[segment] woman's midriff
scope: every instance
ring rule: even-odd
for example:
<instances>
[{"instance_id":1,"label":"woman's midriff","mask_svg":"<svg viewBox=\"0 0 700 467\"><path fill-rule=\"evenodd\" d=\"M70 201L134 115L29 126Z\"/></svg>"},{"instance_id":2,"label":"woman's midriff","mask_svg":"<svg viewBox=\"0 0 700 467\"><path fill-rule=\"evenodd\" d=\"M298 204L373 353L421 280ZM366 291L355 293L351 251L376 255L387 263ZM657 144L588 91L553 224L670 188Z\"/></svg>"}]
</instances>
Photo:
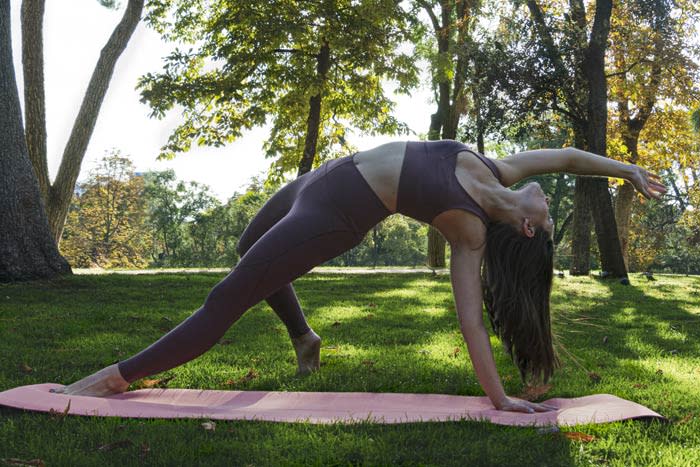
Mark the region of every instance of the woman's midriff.
<instances>
[{"instance_id":1,"label":"woman's midriff","mask_svg":"<svg viewBox=\"0 0 700 467\"><path fill-rule=\"evenodd\" d=\"M395 213L397 208L397 196L400 177L407 142L391 142L366 151L362 151L355 154L354 159L356 167L373 191L391 213Z\"/></svg>"}]
</instances>

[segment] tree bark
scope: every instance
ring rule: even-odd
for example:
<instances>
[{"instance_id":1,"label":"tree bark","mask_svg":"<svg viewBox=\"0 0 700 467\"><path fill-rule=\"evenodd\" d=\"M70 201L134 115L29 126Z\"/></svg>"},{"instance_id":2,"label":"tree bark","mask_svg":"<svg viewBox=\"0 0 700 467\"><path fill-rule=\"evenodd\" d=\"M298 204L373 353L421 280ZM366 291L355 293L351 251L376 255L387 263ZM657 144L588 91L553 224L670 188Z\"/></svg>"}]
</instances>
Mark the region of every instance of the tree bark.
<instances>
[{"instance_id":1,"label":"tree bark","mask_svg":"<svg viewBox=\"0 0 700 467\"><path fill-rule=\"evenodd\" d=\"M321 120L321 108L323 91L330 66L330 46L325 40L317 56L317 77L319 89L317 93L310 97L309 102L309 113L307 121L307 130L303 155L299 165L297 176L298 177L311 170L317 149L317 144Z\"/></svg>"},{"instance_id":2,"label":"tree bark","mask_svg":"<svg viewBox=\"0 0 700 467\"><path fill-rule=\"evenodd\" d=\"M595 17L589 45L586 51L583 69L588 82L588 101L587 110L588 116L587 135L588 150L606 158L607 124L607 83L605 73L605 54L610 27L610 19L612 8L612 0L597 0ZM627 273L622 253L607 179L594 179L585 183L591 205L600 255L602 270L614 277L626 277Z\"/></svg>"},{"instance_id":3,"label":"tree bark","mask_svg":"<svg viewBox=\"0 0 700 467\"><path fill-rule=\"evenodd\" d=\"M55 181L47 190L47 197L44 201L46 205L50 229L56 244L59 244L81 165L93 131L117 61L128 43L141 17L144 0L129 0L125 13L102 50L96 65L64 151ZM38 179L48 181L49 177L46 165L39 162L34 168ZM34 68L28 68L25 63L25 77L38 71ZM23 49L36 51L31 44L26 44ZM41 124L33 121L28 127L36 128ZM40 79L36 76L31 76L28 81L33 82ZM30 37L23 37L23 42L33 39ZM31 118L40 118L34 112ZM32 10L32 14L37 14L38 10ZM27 16L26 21L31 22Z\"/></svg>"},{"instance_id":4,"label":"tree bark","mask_svg":"<svg viewBox=\"0 0 700 467\"><path fill-rule=\"evenodd\" d=\"M72 274L71 268L66 261L59 253L51 235L38 184L28 154L13 63L10 29L10 0L0 0L0 132L3 136L0 145L0 282L4 282L48 278L63 274Z\"/></svg>"},{"instance_id":5,"label":"tree bark","mask_svg":"<svg viewBox=\"0 0 700 467\"><path fill-rule=\"evenodd\" d=\"M573 276L588 275L590 271L590 240L591 224L590 203L586 183L591 180L583 177L577 177L575 182L573 220L572 229L572 259L570 267L570 274Z\"/></svg>"},{"instance_id":6,"label":"tree bark","mask_svg":"<svg viewBox=\"0 0 700 467\"><path fill-rule=\"evenodd\" d=\"M460 55L456 63L453 83L448 80L442 69L438 86L438 107L435 113L431 115L431 121L428 136L428 140L449 139L455 139L460 116L463 112L462 106L464 100L462 94L463 90L464 74L463 69L467 63L466 58ZM438 46L438 56L447 56L450 51L450 28L458 27L457 41L459 45L464 39L467 27L466 18L470 11L466 2L458 2L454 5L450 2L442 1L440 5L441 10L440 23L432 12L432 8L429 4L421 3L431 17ZM446 241L440 232L432 226L429 226L428 235L428 242L427 263L429 267L438 268L445 267ZM456 8L455 13L460 25L454 26L452 19L452 8Z\"/></svg>"},{"instance_id":7,"label":"tree bark","mask_svg":"<svg viewBox=\"0 0 700 467\"><path fill-rule=\"evenodd\" d=\"M628 252L629 238L629 228L631 217L631 210L634 199L635 189L631 183L625 181L618 192L615 204L615 215L618 232L619 237L624 260L627 267L629 267L629 256Z\"/></svg>"},{"instance_id":8,"label":"tree bark","mask_svg":"<svg viewBox=\"0 0 700 467\"><path fill-rule=\"evenodd\" d=\"M43 21L45 6L45 0L23 0L21 8L22 50L23 74L24 78L25 134L29 157L36 173L42 199L47 203L50 184L47 163L47 140L45 110L44 68L43 51Z\"/></svg>"}]
</instances>

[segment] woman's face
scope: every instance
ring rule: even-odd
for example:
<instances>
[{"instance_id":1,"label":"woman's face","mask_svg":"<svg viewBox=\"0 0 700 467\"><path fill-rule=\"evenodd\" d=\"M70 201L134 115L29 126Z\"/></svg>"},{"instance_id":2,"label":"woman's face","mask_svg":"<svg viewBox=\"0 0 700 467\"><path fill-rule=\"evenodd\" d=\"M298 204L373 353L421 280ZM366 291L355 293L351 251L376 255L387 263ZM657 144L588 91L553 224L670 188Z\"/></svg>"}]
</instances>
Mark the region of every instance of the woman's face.
<instances>
[{"instance_id":1,"label":"woman's face","mask_svg":"<svg viewBox=\"0 0 700 467\"><path fill-rule=\"evenodd\" d=\"M519 190L526 210L526 216L530 218L530 223L535 229L540 228L544 229L551 237L553 230L553 222L549 212L549 199L545 194L540 185L536 182L532 182L527 184Z\"/></svg>"}]
</instances>

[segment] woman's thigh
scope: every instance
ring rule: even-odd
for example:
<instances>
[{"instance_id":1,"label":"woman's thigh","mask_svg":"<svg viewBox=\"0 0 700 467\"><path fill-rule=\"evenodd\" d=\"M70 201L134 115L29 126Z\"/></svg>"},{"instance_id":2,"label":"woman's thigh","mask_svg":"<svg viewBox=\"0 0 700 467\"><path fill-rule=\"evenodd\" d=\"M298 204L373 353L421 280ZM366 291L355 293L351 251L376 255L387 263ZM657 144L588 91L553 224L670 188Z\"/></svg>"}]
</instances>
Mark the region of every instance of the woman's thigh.
<instances>
[{"instance_id":1,"label":"woman's thigh","mask_svg":"<svg viewBox=\"0 0 700 467\"><path fill-rule=\"evenodd\" d=\"M316 174L309 172L288 183L277 191L271 198L267 200L263 206L250 221L242 233L237 245L237 250L240 255L244 255L253 244L266 232L289 212L299 193L310 179Z\"/></svg>"}]
</instances>

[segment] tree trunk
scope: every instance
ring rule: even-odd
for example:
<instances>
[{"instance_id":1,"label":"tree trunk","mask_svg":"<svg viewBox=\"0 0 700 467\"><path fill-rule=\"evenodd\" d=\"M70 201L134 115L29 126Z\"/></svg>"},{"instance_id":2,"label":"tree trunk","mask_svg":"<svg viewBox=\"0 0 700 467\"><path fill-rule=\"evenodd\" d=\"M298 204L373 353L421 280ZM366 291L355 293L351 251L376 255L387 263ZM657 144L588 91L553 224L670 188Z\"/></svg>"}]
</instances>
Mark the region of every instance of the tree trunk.
<instances>
[{"instance_id":1,"label":"tree trunk","mask_svg":"<svg viewBox=\"0 0 700 467\"><path fill-rule=\"evenodd\" d=\"M10 0L0 0L0 132L2 139L0 146L0 282L48 278L63 274L72 274L71 269L65 259L61 257L52 238L40 194L39 185L28 156L13 62L10 29Z\"/></svg>"},{"instance_id":2,"label":"tree trunk","mask_svg":"<svg viewBox=\"0 0 700 467\"><path fill-rule=\"evenodd\" d=\"M94 128L117 61L128 43L141 17L144 0L129 0L125 13L102 50L96 65L64 151L55 181L48 189L47 197L44 201L46 205L50 229L56 244L59 244L81 165ZM44 161L37 161L34 167L38 179L48 181L49 178L44 156L36 155ZM42 78L35 76L28 76L38 72L36 66L28 67L33 62L25 63L25 79L33 83ZM27 15L23 20L27 27L36 22L36 18L31 19L29 14L34 15L39 14L39 10L26 7ZM26 43L22 48L31 52L30 57L37 53L36 47ZM45 124L37 120L27 124L29 128L40 128ZM42 116L34 112L27 114L27 118L38 119ZM33 91L30 91L32 99L40 96ZM31 36L23 38L23 42L34 40Z\"/></svg>"},{"instance_id":3,"label":"tree trunk","mask_svg":"<svg viewBox=\"0 0 700 467\"><path fill-rule=\"evenodd\" d=\"M307 121L307 129L305 141L304 152L299 165L297 176L298 177L311 170L316 153L318 137L321 123L321 107L323 91L330 65L330 47L328 42L324 42L317 57L317 66L318 92L309 98L309 113Z\"/></svg>"},{"instance_id":4,"label":"tree trunk","mask_svg":"<svg viewBox=\"0 0 700 467\"><path fill-rule=\"evenodd\" d=\"M583 177L577 177L575 182L573 220L572 227L572 259L570 267L571 276L588 275L590 271L590 238L591 224L590 203L586 183L591 180Z\"/></svg>"},{"instance_id":5,"label":"tree trunk","mask_svg":"<svg viewBox=\"0 0 700 467\"><path fill-rule=\"evenodd\" d=\"M586 76L588 85L587 126L586 134L589 151L606 158L607 118L607 83L605 73L605 54L610 26L610 18L612 7L612 0L597 0L596 5L596 13L589 46L586 52L583 70ZM614 277L626 277L627 273L622 253L607 179L594 179L585 183L591 207L600 255L602 270Z\"/></svg>"},{"instance_id":6,"label":"tree trunk","mask_svg":"<svg viewBox=\"0 0 700 467\"><path fill-rule=\"evenodd\" d=\"M480 154L484 154L485 152L484 131L481 129L479 129L477 135L477 150Z\"/></svg>"},{"instance_id":7,"label":"tree trunk","mask_svg":"<svg viewBox=\"0 0 700 467\"><path fill-rule=\"evenodd\" d=\"M588 275L590 271L590 248L591 226L590 200L588 199L585 178L580 176L575 179L573 216L571 230L571 252L572 256L570 268L570 275L575 276ZM577 127L574 130L575 147L582 149L586 149L584 129Z\"/></svg>"},{"instance_id":8,"label":"tree trunk","mask_svg":"<svg viewBox=\"0 0 700 467\"><path fill-rule=\"evenodd\" d=\"M446 266L445 255L445 249L446 241L440 232L431 225L428 232L428 266L432 268L443 268Z\"/></svg>"},{"instance_id":9,"label":"tree trunk","mask_svg":"<svg viewBox=\"0 0 700 467\"><path fill-rule=\"evenodd\" d=\"M45 110L44 68L43 53L43 21L45 6L45 0L23 0L21 8L22 52L23 74L24 78L25 132L29 157L34 168L37 177L42 200L47 204L50 185L47 164L47 142Z\"/></svg>"},{"instance_id":10,"label":"tree trunk","mask_svg":"<svg viewBox=\"0 0 700 467\"><path fill-rule=\"evenodd\" d=\"M446 122L450 113L450 104L451 84L447 77L442 75L438 84L438 107L435 113L431 115L430 127L428 134L428 140L437 140L444 136ZM430 225L428 231L427 261L428 267L439 268L445 267L445 249L446 243L444 238L437 229ZM441 25L438 25L435 18L433 25L438 48L438 56L446 56L449 52L450 41L449 28L451 19L450 14L451 5L447 2L441 2Z\"/></svg>"},{"instance_id":11,"label":"tree trunk","mask_svg":"<svg viewBox=\"0 0 700 467\"><path fill-rule=\"evenodd\" d=\"M625 181L619 190L615 205L615 217L623 256L626 266L629 267L629 257L628 253L629 235L629 228L631 217L631 210L634 199L635 189L631 183Z\"/></svg>"}]
</instances>

